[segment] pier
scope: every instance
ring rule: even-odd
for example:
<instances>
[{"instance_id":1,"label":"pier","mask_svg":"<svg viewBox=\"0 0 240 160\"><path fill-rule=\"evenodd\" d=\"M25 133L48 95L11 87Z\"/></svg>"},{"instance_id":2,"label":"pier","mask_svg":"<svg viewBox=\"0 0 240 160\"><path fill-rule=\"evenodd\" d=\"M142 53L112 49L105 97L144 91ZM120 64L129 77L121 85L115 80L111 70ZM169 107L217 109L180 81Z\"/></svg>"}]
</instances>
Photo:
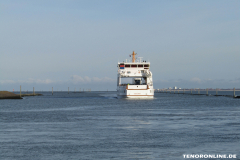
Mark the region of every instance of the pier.
<instances>
[{"instance_id":1,"label":"pier","mask_svg":"<svg viewBox=\"0 0 240 160\"><path fill-rule=\"evenodd\" d=\"M155 93L161 93L178 94L186 94L196 96L200 95L211 96L220 96L236 98L240 98L240 96L238 96L234 93L240 91L240 89L234 89L236 88L230 89L218 89L220 88L212 89L207 88L205 89L155 89ZM229 92L229 94L218 94L221 92ZM208 93L211 92L211 94ZM232 91L232 95L231 93Z\"/></svg>"},{"instance_id":2,"label":"pier","mask_svg":"<svg viewBox=\"0 0 240 160\"><path fill-rule=\"evenodd\" d=\"M22 86L20 84L20 90L17 91L13 89L13 93L12 91L0 91L0 99L24 99L21 97L32 96L41 96L43 95L39 93L35 93L35 88L34 86L32 92L28 93L30 92L27 90L22 90ZM68 94L71 93L79 93L90 92L92 91L91 88L85 89L85 90L80 88L79 91L76 91L76 88L74 88L74 92L73 90L72 92L68 86L67 92ZM50 91L49 89L49 92L51 92L51 95L54 95L54 92L61 92L63 91L58 91L58 89L54 91L54 89L52 86ZM40 91L38 92L46 92L42 90ZM107 90L108 92L108 89Z\"/></svg>"}]
</instances>

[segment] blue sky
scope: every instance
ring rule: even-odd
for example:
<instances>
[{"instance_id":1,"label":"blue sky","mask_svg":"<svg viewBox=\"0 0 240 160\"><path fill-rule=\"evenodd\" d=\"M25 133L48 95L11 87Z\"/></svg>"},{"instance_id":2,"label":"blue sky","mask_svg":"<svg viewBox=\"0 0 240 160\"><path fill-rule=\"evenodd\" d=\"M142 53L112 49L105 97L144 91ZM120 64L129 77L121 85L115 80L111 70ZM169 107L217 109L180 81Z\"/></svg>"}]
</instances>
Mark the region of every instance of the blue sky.
<instances>
[{"instance_id":1,"label":"blue sky","mask_svg":"<svg viewBox=\"0 0 240 160\"><path fill-rule=\"evenodd\" d=\"M151 71L153 72L154 88L163 88L177 86L183 88L240 88L240 76L239 72L240 64L240 0L234 0L194 0L164 0L123 0L119 1L107 0L43 0L39 1L25 0L0 0L0 15L1 19L0 28L0 90L19 90L19 86L22 85L23 90L31 90L33 86L37 90L50 90L52 86L56 90L67 90L67 87L79 89L106 90L116 90L117 62L125 60L133 50L140 56L151 62Z\"/></svg>"}]
</instances>

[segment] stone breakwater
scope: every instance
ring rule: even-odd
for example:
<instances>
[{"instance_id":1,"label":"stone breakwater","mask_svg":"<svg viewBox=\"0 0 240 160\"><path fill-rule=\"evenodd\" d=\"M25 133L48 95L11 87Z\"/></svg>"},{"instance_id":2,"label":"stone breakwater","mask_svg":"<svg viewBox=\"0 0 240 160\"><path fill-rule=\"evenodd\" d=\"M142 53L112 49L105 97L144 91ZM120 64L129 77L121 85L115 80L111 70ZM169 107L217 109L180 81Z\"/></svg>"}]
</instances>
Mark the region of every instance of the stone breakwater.
<instances>
[{"instance_id":1,"label":"stone breakwater","mask_svg":"<svg viewBox=\"0 0 240 160\"><path fill-rule=\"evenodd\" d=\"M4 91L0 91L0 99L22 99L20 96L20 95L12 93L13 92Z\"/></svg>"},{"instance_id":2,"label":"stone breakwater","mask_svg":"<svg viewBox=\"0 0 240 160\"><path fill-rule=\"evenodd\" d=\"M21 94L21 98L19 94L15 94L11 92L5 91L0 91L0 99L22 99L22 97L27 96L40 96L43 94L36 94L38 93L34 94Z\"/></svg>"}]
</instances>

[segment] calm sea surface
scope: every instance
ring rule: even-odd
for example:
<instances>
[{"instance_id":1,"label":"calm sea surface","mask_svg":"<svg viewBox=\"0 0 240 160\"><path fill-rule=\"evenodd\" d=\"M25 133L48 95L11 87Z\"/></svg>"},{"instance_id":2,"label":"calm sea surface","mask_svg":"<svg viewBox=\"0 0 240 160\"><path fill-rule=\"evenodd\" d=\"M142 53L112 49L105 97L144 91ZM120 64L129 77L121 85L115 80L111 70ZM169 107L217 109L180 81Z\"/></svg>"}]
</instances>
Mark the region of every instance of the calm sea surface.
<instances>
[{"instance_id":1,"label":"calm sea surface","mask_svg":"<svg viewBox=\"0 0 240 160\"><path fill-rule=\"evenodd\" d=\"M15 159L20 160L33 160L88 159L173 159L171 160L183 159L183 154L236 154L238 159L240 159L240 99L234 99L229 97L199 96L177 94L155 93L155 98L142 100L120 99L116 99L116 92L88 92L80 93L54 92L53 96L48 92L42 92L43 96L33 97L26 97L21 100L0 100L0 159L9 160Z\"/></svg>"}]
</instances>

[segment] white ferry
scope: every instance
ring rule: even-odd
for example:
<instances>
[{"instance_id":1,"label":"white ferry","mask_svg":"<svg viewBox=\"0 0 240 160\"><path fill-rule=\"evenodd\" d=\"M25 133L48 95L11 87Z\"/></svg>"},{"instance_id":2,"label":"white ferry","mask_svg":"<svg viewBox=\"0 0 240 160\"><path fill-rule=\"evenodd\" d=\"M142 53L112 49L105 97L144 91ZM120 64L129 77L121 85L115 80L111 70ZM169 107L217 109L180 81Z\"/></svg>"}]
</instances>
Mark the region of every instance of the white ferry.
<instances>
[{"instance_id":1,"label":"white ferry","mask_svg":"<svg viewBox=\"0 0 240 160\"><path fill-rule=\"evenodd\" d=\"M118 69L117 86L118 98L153 98L154 96L154 90L153 86L152 73L149 69L150 69L150 62L142 61L140 57L140 60L138 61L137 62L135 56L136 54L133 50L133 53L129 56L132 56L132 62L128 62L126 59L126 62L118 62ZM121 83L122 79L123 78L128 78L132 79L132 83Z\"/></svg>"}]
</instances>

